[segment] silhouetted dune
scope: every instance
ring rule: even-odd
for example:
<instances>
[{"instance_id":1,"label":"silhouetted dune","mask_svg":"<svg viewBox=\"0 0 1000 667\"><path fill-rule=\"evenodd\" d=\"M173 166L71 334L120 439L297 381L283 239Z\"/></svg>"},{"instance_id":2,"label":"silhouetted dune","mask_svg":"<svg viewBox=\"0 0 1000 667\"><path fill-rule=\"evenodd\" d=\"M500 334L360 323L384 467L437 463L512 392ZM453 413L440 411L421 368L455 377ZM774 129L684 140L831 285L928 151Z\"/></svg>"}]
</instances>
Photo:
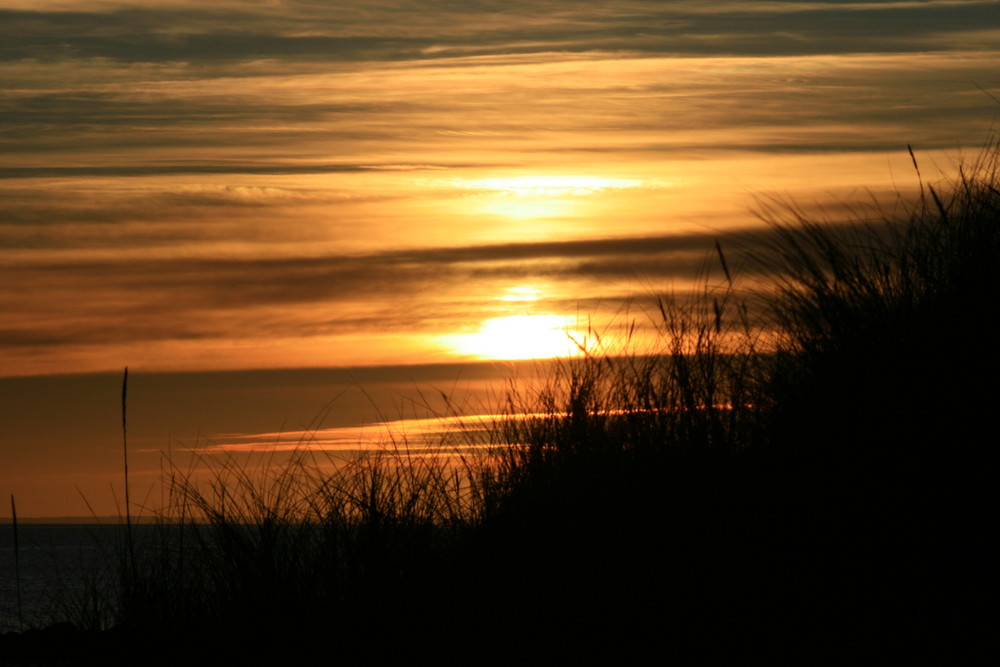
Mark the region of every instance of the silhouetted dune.
<instances>
[{"instance_id":1,"label":"silhouetted dune","mask_svg":"<svg viewBox=\"0 0 1000 667\"><path fill-rule=\"evenodd\" d=\"M439 662L491 663L516 658L698 659L759 656L822 662L882 655L959 656L985 640L994 489L994 415L998 361L993 320L1000 280L1000 185L995 144L951 184L925 185L919 199L900 215L842 227L800 218L791 206L770 219L774 243L747 261L759 263L750 273L775 277L764 291L745 292L734 275L693 304L660 299L662 346L652 353L595 351L557 365L549 383L534 394L510 396L485 436L495 445L488 457L412 457L403 443L331 474L321 472L306 452L288 468L267 473L225 464L207 488L178 475L161 528L118 554L114 594L80 602L91 616L73 619L81 631L115 627L114 642L67 638L65 658L124 663L150 646L164 663L202 659L222 663L374 661L424 656ZM34 644L26 638L3 640L15 658ZM764 312L768 322L748 321L747 312ZM765 300L745 310L740 299Z\"/></svg>"}]
</instances>

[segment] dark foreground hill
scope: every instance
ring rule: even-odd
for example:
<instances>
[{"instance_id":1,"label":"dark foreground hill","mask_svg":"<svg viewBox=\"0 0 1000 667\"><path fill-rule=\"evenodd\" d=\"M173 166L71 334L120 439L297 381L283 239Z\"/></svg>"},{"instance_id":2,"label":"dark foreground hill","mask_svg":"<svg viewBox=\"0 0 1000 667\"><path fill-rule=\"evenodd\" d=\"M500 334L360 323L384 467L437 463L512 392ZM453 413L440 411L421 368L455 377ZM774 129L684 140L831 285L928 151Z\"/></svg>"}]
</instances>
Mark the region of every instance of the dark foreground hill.
<instances>
[{"instance_id":1,"label":"dark foreground hill","mask_svg":"<svg viewBox=\"0 0 1000 667\"><path fill-rule=\"evenodd\" d=\"M719 251L727 281L694 301L660 299L662 347L653 354L590 355L564 363L545 388L526 398L514 396L479 440L496 445L490 458L412 458L403 450L357 462L334 476L322 475L305 460L269 477L234 468L220 470L213 489L175 480L175 505L155 539L118 550L116 593L84 601L82 615L51 644L29 637L3 639L4 664L32 664L30 660L130 664L352 664L417 659L469 663L576 659L713 661L769 656L787 661L832 662L884 656L957 657L982 646L996 618L990 614L995 493L994 420L1000 366L994 320L1000 286L1000 196L995 148L948 186L928 187L901 217L819 224L794 215L773 222L773 242L748 258L771 282L743 293Z\"/></svg>"}]
</instances>

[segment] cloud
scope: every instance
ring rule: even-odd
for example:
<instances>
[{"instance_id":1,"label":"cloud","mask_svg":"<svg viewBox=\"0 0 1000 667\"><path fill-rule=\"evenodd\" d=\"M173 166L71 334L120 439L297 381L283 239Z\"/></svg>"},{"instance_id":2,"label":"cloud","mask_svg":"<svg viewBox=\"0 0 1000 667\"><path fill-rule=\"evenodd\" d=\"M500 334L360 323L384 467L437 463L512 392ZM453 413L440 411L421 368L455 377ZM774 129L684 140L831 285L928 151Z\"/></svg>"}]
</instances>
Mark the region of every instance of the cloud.
<instances>
[{"instance_id":1,"label":"cloud","mask_svg":"<svg viewBox=\"0 0 1000 667\"><path fill-rule=\"evenodd\" d=\"M717 235L703 233L643 238L615 238L566 242L524 243L382 252L363 255L284 259L198 259L47 262L21 267L15 272L24 289L0 296L0 307L13 315L0 324L0 349L41 351L62 346L119 345L147 341L271 340L397 332L403 335L454 331L513 308L495 294L469 292L469 286L528 284L568 285L567 289L554 288L531 307L545 311L595 313L621 307L638 285L673 282L683 285L705 274ZM746 251L764 246L771 232L757 228L728 237L727 248ZM0 268L0 279L13 279Z\"/></svg>"},{"instance_id":2,"label":"cloud","mask_svg":"<svg viewBox=\"0 0 1000 667\"><path fill-rule=\"evenodd\" d=\"M0 23L6 27L0 46L0 60L38 59L42 60L106 58L126 62L226 63L263 60L345 62L406 60L449 57L479 52L511 54L523 53L604 51L680 55L730 54L751 55L798 55L828 53L921 51L937 34L979 29L1000 19L1000 8L989 2L891 2L887 3L779 2L713 4L708 11L702 2L620 2L591 5L562 1L541 3L442 3L413 9L402 3L283 3L279 8L258 4L175 5L158 7L104 5L97 11L30 11L9 9L0 12Z\"/></svg>"},{"instance_id":3,"label":"cloud","mask_svg":"<svg viewBox=\"0 0 1000 667\"><path fill-rule=\"evenodd\" d=\"M171 175L201 175L220 174L243 175L267 175L326 174L384 171L388 167L381 165L347 164L317 164L299 165L276 162L265 164L253 164L229 162L210 164L158 164L95 166L91 165L75 166L0 167L0 179L22 179L72 177L141 177ZM413 165L412 170L446 169L464 166L460 165ZM393 171L406 171L406 166L392 165Z\"/></svg>"}]
</instances>

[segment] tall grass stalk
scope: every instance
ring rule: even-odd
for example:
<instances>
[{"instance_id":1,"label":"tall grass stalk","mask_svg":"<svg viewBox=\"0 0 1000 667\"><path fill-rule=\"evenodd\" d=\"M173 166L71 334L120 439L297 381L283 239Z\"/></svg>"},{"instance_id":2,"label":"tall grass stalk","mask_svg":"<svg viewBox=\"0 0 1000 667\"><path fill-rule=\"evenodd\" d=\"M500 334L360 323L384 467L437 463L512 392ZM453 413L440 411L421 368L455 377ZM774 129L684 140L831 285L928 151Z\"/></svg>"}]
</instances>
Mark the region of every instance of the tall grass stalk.
<instances>
[{"instance_id":1,"label":"tall grass stalk","mask_svg":"<svg viewBox=\"0 0 1000 667\"><path fill-rule=\"evenodd\" d=\"M126 527L127 533L126 538L131 553L133 543L129 477L128 458L127 423L127 398L128 376L128 367L126 366L124 370L122 382L121 407L122 421L123 453L124 479L124 492Z\"/></svg>"},{"instance_id":2,"label":"tall grass stalk","mask_svg":"<svg viewBox=\"0 0 1000 667\"><path fill-rule=\"evenodd\" d=\"M22 586L20 564L20 553L18 521L14 493L10 497L11 506L15 569L15 581L18 616L18 632L24 632L24 625L22 599Z\"/></svg>"}]
</instances>

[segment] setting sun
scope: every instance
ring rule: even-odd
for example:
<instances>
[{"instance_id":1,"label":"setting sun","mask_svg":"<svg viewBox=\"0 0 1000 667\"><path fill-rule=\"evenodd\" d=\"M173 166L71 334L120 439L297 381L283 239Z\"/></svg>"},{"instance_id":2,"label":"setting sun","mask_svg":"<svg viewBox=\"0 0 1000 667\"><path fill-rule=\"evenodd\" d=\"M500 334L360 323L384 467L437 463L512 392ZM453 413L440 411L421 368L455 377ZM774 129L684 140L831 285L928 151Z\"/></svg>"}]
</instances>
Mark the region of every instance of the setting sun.
<instances>
[{"instance_id":1,"label":"setting sun","mask_svg":"<svg viewBox=\"0 0 1000 667\"><path fill-rule=\"evenodd\" d=\"M582 341L582 333L569 327L565 318L557 315L512 315L486 320L474 334L456 334L442 337L443 342L457 353L484 359L508 360L573 356L580 354L580 348L576 341Z\"/></svg>"}]
</instances>

